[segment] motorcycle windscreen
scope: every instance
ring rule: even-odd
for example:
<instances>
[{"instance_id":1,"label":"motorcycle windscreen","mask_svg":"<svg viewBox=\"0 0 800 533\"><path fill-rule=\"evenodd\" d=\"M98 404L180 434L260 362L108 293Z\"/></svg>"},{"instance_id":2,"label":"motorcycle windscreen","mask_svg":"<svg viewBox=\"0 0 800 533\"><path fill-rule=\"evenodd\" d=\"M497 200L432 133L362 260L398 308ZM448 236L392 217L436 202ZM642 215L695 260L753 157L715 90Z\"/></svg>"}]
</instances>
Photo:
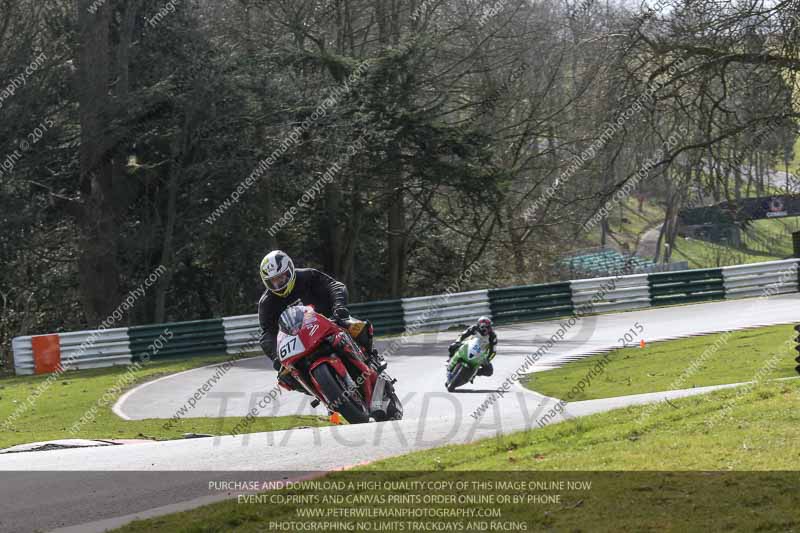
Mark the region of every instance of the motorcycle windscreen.
<instances>
[{"instance_id":1,"label":"motorcycle windscreen","mask_svg":"<svg viewBox=\"0 0 800 533\"><path fill-rule=\"evenodd\" d=\"M469 342L468 351L468 358L470 362L475 364L482 363L488 355L488 342L483 341L483 339L479 337L472 337Z\"/></svg>"}]
</instances>

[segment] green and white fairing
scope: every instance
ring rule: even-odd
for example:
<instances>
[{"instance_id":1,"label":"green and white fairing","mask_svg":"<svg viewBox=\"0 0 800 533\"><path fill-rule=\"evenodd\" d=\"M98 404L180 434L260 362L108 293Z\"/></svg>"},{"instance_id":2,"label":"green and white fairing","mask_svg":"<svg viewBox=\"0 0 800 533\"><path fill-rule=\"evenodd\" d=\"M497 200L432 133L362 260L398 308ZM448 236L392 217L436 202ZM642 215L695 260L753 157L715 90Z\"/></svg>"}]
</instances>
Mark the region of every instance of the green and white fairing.
<instances>
[{"instance_id":1,"label":"green and white fairing","mask_svg":"<svg viewBox=\"0 0 800 533\"><path fill-rule=\"evenodd\" d=\"M490 345L488 337L484 337L476 334L466 339L452 357L448 366L446 386L449 392L465 383L470 382L475 376L481 365L488 361L490 350Z\"/></svg>"}]
</instances>

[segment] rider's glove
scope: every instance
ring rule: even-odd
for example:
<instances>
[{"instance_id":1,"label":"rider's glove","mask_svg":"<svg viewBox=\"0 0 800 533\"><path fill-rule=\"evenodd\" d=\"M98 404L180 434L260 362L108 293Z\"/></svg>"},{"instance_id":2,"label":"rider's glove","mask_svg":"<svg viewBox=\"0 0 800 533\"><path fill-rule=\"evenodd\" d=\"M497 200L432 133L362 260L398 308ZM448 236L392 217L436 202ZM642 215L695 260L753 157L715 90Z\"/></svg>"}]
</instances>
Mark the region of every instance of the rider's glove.
<instances>
[{"instance_id":1,"label":"rider's glove","mask_svg":"<svg viewBox=\"0 0 800 533\"><path fill-rule=\"evenodd\" d=\"M457 351L461 344L461 343L457 341L452 343L449 347L449 351L450 355L452 355Z\"/></svg>"},{"instance_id":2,"label":"rider's glove","mask_svg":"<svg viewBox=\"0 0 800 533\"><path fill-rule=\"evenodd\" d=\"M279 360L277 358L272 360L273 366L274 369L279 372L281 370L282 366Z\"/></svg>"},{"instance_id":3,"label":"rider's glove","mask_svg":"<svg viewBox=\"0 0 800 533\"><path fill-rule=\"evenodd\" d=\"M339 307L333 311L333 316L337 322L346 322L350 317L350 313L348 309L344 307Z\"/></svg>"}]
</instances>

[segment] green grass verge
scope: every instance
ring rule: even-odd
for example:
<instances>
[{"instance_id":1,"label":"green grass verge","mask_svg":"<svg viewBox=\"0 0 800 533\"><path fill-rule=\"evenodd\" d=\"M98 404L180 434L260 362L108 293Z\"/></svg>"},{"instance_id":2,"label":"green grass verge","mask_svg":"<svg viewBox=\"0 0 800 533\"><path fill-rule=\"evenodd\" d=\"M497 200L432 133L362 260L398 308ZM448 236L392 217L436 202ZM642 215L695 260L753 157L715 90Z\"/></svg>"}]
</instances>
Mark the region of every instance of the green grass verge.
<instances>
[{"instance_id":1,"label":"green grass verge","mask_svg":"<svg viewBox=\"0 0 800 533\"><path fill-rule=\"evenodd\" d=\"M690 268L715 268L740 264L747 264L779 260L785 257L763 252L746 251L723 245L695 239L677 238L670 261L687 261Z\"/></svg>"},{"instance_id":2,"label":"green grass verge","mask_svg":"<svg viewBox=\"0 0 800 533\"><path fill-rule=\"evenodd\" d=\"M783 259L793 254L791 233L800 229L800 224L796 218L779 219L754 221L748 229L742 233L742 240L743 248L739 248L693 239L678 238L672 256L672 260L688 260L690 268L712 268L737 264L745 264Z\"/></svg>"},{"instance_id":3,"label":"green grass verge","mask_svg":"<svg viewBox=\"0 0 800 533\"><path fill-rule=\"evenodd\" d=\"M793 160L789 162L789 172L794 173L800 172L800 136L795 140L793 155ZM773 167L776 171L781 172L785 172L785 166L782 159Z\"/></svg>"},{"instance_id":4,"label":"green grass verge","mask_svg":"<svg viewBox=\"0 0 800 533\"><path fill-rule=\"evenodd\" d=\"M767 379L796 376L793 344L785 344L796 336L791 325L782 325L650 343L644 348L634 347L617 349L605 354L589 357L569 363L560 368L528 375L524 383L528 388L546 395L571 401L577 401L662 391L751 381L759 370L772 361L763 377ZM598 369L583 390L575 387L594 369Z\"/></svg>"},{"instance_id":5,"label":"green grass verge","mask_svg":"<svg viewBox=\"0 0 800 533\"><path fill-rule=\"evenodd\" d=\"M800 230L800 220L796 217L788 217L786 218L754 221L748 231L744 233L743 242L746 247L757 253L765 253L782 258L788 257L793 255L792 239L791 234Z\"/></svg>"},{"instance_id":6,"label":"green grass verge","mask_svg":"<svg viewBox=\"0 0 800 533\"><path fill-rule=\"evenodd\" d=\"M155 419L124 421L112 412L113 404L124 391L106 397L110 401L98 403L107 391L112 390L128 369L123 366L108 368L66 372L35 400L34 404L13 422L13 429L0 431L0 448L26 443L69 438L112 439L145 438L159 440L182 438L184 433L226 434L240 422L242 418L188 418L177 421L168 430L163 427L167 420ZM0 427L17 408L28 400L40 384L46 380L46 376L20 376L0 379ZM148 363L134 374L135 380L129 387L166 375L214 363L226 361L231 356L217 356ZM248 432L281 430L295 427L328 425L327 419L315 416L291 416L287 417L259 417L249 427ZM83 425L75 436L67 430L93 407L98 408L95 419Z\"/></svg>"},{"instance_id":7,"label":"green grass verge","mask_svg":"<svg viewBox=\"0 0 800 533\"><path fill-rule=\"evenodd\" d=\"M559 479L570 475L563 471L585 472L577 478L604 481L602 488L569 496L558 506L500 505L503 521L524 520L540 529L559 531L694 531L704 530L787 531L798 524L796 513L796 478L750 474L736 482L734 477L706 473L688 478L677 474L593 474L589 471L718 470L768 471L796 469L800 458L800 441L796 438L800 415L800 383L793 381L763 383L753 388L726 390L658 405L626 408L466 445L452 445L381 461L351 471L329 475L328 480L347 479L376 472L381 480L400 478L407 482L432 479L468 479L492 476L489 471L502 472L505 478L514 479L515 472L526 472L529 480L539 471L562 472L543 479ZM229 501L182 513L136 522L117 530L128 533L151 532L245 532L269 530L270 521L298 520L296 509L310 505L247 505Z\"/></svg>"},{"instance_id":8,"label":"green grass verge","mask_svg":"<svg viewBox=\"0 0 800 533\"><path fill-rule=\"evenodd\" d=\"M664 403L619 409L506 436L484 440L474 444L448 446L385 460L363 467L367 471L454 470L508 471L525 470L573 471L714 470L796 470L800 459L800 440L796 439L800 413L800 379L775 382L764 382L752 387L733 388Z\"/></svg>"}]
</instances>

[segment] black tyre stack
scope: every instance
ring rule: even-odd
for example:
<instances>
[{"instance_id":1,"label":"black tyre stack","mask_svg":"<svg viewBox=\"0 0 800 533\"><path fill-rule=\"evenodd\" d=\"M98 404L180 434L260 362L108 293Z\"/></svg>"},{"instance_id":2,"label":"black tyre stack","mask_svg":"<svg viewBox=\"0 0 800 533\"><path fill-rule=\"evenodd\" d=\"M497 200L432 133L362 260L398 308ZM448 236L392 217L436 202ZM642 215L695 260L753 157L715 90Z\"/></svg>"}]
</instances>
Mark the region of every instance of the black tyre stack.
<instances>
[{"instance_id":1,"label":"black tyre stack","mask_svg":"<svg viewBox=\"0 0 800 533\"><path fill-rule=\"evenodd\" d=\"M793 241L794 257L796 258L800 258L800 231L798 231L793 233Z\"/></svg>"},{"instance_id":2,"label":"black tyre stack","mask_svg":"<svg viewBox=\"0 0 800 533\"><path fill-rule=\"evenodd\" d=\"M798 364L797 368L796 366L796 371L800 374L800 325L796 325L795 327L795 331L798 332L798 336L795 340L797 344L798 345L794 348L799 352L797 357L795 359L795 360Z\"/></svg>"}]
</instances>

